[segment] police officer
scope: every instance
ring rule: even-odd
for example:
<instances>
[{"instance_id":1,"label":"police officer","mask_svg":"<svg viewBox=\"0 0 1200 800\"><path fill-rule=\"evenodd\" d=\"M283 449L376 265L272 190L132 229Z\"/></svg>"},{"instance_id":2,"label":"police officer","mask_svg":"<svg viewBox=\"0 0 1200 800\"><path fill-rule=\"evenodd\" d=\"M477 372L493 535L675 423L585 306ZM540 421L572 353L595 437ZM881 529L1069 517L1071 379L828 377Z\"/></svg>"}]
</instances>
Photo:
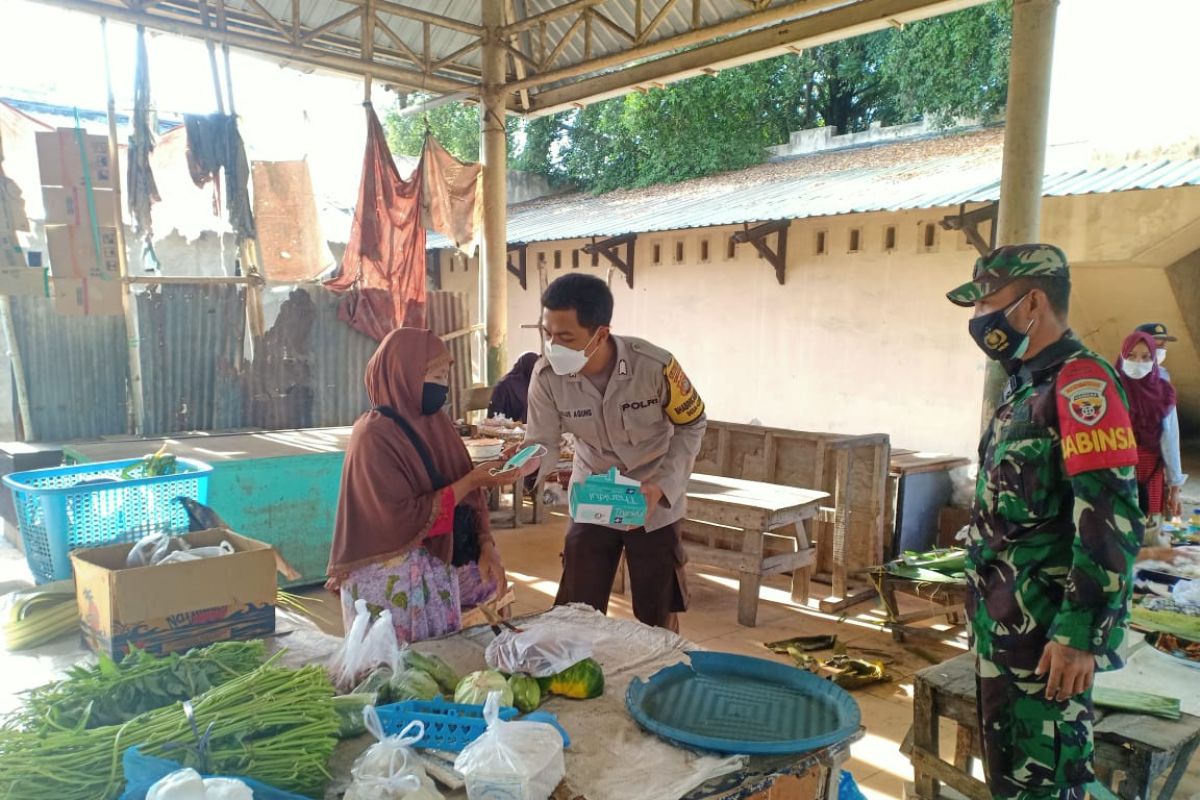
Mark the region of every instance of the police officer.
<instances>
[{"instance_id":1,"label":"police officer","mask_svg":"<svg viewBox=\"0 0 1200 800\"><path fill-rule=\"evenodd\" d=\"M947 294L952 303L974 308L969 333L986 355L1001 362L1010 377L1001 402L981 439L975 503L968 539L968 609L977 664L978 701L984 759L990 789L997 798L1078 798L1094 779L1091 691L1095 671L1120 667L1117 651L1124 634L1131 588L1131 566L1144 532L1134 473L1137 458L1125 395L1112 367L1080 342L1066 325L1071 281L1064 252L1048 244L1004 246L977 260L972 281Z\"/></svg>"},{"instance_id":2,"label":"police officer","mask_svg":"<svg viewBox=\"0 0 1200 800\"><path fill-rule=\"evenodd\" d=\"M555 604L581 602L605 612L622 551L628 565L634 614L644 624L678 630L677 613L687 609L687 593L680 525L685 514L686 486L706 428L705 404L669 352L639 339L611 334L613 297L604 280L575 272L553 281L542 295L542 329L546 342L544 356L535 367L529 391L526 444L540 444L556 455L563 430L575 436L572 484L616 467L621 474L639 481L649 509L645 526L632 530L572 522L566 535L562 578ZM554 467L553 455L542 464L542 476Z\"/></svg>"},{"instance_id":3,"label":"police officer","mask_svg":"<svg viewBox=\"0 0 1200 800\"><path fill-rule=\"evenodd\" d=\"M1145 323L1137 326L1136 331L1147 333L1155 339L1157 346L1155 354L1155 358L1160 374L1169 381L1170 377L1169 373L1163 365L1167 352L1167 344L1179 341L1177 337L1170 335L1166 326L1162 323Z\"/></svg>"}]
</instances>

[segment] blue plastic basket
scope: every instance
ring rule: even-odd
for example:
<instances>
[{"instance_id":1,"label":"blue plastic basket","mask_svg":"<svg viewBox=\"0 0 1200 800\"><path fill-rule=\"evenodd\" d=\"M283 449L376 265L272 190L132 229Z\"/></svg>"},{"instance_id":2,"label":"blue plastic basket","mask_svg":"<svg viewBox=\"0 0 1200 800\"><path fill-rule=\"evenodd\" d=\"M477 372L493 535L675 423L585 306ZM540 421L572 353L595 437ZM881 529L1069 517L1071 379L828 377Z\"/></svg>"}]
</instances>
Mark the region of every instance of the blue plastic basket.
<instances>
[{"instance_id":1,"label":"blue plastic basket","mask_svg":"<svg viewBox=\"0 0 1200 800\"><path fill-rule=\"evenodd\" d=\"M452 703L440 700L426 701L411 700L376 707L385 734L389 736L398 735L411 721L419 721L423 723L425 731L423 738L414 746L421 749L432 749L458 753L485 732L487 728L483 715L483 706ZM515 718L518 713L517 709L503 706L499 711L500 718L507 721Z\"/></svg>"},{"instance_id":2,"label":"blue plastic basket","mask_svg":"<svg viewBox=\"0 0 1200 800\"><path fill-rule=\"evenodd\" d=\"M212 467L199 461L180 458L176 460L176 474L155 477L121 480L121 472L127 467L141 463L142 459L102 462L13 473L3 476L3 481L12 491L27 561L37 583L69 579L73 572L68 554L71 550L137 540L149 533L186 531L189 525L186 510L175 498L183 496L205 504Z\"/></svg>"}]
</instances>

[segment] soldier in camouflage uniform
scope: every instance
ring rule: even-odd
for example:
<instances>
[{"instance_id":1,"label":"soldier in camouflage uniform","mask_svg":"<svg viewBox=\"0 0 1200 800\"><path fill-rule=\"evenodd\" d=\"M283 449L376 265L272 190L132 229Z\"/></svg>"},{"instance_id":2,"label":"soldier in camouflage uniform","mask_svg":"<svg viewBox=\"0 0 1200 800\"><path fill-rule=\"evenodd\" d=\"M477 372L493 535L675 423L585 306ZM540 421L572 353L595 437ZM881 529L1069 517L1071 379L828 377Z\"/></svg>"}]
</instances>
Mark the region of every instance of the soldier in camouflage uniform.
<instances>
[{"instance_id":1,"label":"soldier in camouflage uniform","mask_svg":"<svg viewBox=\"0 0 1200 800\"><path fill-rule=\"evenodd\" d=\"M973 280L946 295L955 304L976 308L969 332L988 356L1000 361L1010 376L1003 398L980 443L976 497L968 543L968 610L977 665L978 704L985 766L991 791L996 798L1079 798L1094 779L1091 688L1094 672L1120 667L1117 651L1124 636L1131 586L1131 568L1144 530L1134 473L1137 458L1125 395L1112 367L1084 346L1066 325L1070 286L1067 261L1062 251L1047 244L1001 247L976 262Z\"/></svg>"}]
</instances>

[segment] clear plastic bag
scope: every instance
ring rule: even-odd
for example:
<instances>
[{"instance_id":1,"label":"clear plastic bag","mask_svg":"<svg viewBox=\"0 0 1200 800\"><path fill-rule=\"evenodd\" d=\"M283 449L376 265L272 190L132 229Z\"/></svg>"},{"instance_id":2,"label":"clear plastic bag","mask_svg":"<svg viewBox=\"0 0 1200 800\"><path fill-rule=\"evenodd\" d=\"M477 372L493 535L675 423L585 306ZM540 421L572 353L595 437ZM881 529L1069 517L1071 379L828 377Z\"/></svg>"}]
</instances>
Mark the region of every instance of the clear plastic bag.
<instances>
[{"instance_id":1,"label":"clear plastic bag","mask_svg":"<svg viewBox=\"0 0 1200 800\"><path fill-rule=\"evenodd\" d=\"M126 560L127 568L145 567L157 564L172 553L188 549L186 541L179 537L169 535L165 533L158 532L146 535L136 542L127 555Z\"/></svg>"},{"instance_id":2,"label":"clear plastic bag","mask_svg":"<svg viewBox=\"0 0 1200 800\"><path fill-rule=\"evenodd\" d=\"M562 736L554 727L545 723L522 721L505 722L499 719L499 693L492 693L485 704L484 715L488 725L487 731L463 750L455 760L455 769L465 777L469 800L548 800L565 775L565 765Z\"/></svg>"},{"instance_id":3,"label":"clear plastic bag","mask_svg":"<svg viewBox=\"0 0 1200 800\"><path fill-rule=\"evenodd\" d=\"M191 548L185 539L164 533L152 533L140 539L129 552L126 558L126 567L133 568L183 562L222 556L235 552L233 547L227 540L216 546Z\"/></svg>"},{"instance_id":4,"label":"clear plastic bag","mask_svg":"<svg viewBox=\"0 0 1200 800\"><path fill-rule=\"evenodd\" d=\"M144 755L134 746L123 752L122 766L126 784L119 800L146 800L154 795L148 794L154 786L164 779L182 770L182 765L170 760ZM238 800L237 788L232 786L229 778L203 777L202 782L205 792L202 800ZM236 782L248 788L252 793L253 800L305 800L301 796L279 790L248 778L237 778Z\"/></svg>"},{"instance_id":5,"label":"clear plastic bag","mask_svg":"<svg viewBox=\"0 0 1200 800\"><path fill-rule=\"evenodd\" d=\"M443 796L432 782L412 748L424 735L424 725L418 721L413 721L396 736L385 736L380 719L374 707L367 707L363 712L367 729L378 741L360 756L351 769L352 782L343 800L443 800Z\"/></svg>"},{"instance_id":6,"label":"clear plastic bag","mask_svg":"<svg viewBox=\"0 0 1200 800\"><path fill-rule=\"evenodd\" d=\"M564 636L562 632L543 627L535 627L519 633L511 631L503 631L488 646L485 653L486 664L493 669L506 674L526 674L536 678L551 677L592 656L593 650L591 642L581 636Z\"/></svg>"},{"instance_id":7,"label":"clear plastic bag","mask_svg":"<svg viewBox=\"0 0 1200 800\"><path fill-rule=\"evenodd\" d=\"M360 682L361 663L363 659L364 645L365 638L370 627L370 614L365 600L360 599L355 602L355 617L341 644L330 659L327 669L336 687L343 692L348 692Z\"/></svg>"}]
</instances>

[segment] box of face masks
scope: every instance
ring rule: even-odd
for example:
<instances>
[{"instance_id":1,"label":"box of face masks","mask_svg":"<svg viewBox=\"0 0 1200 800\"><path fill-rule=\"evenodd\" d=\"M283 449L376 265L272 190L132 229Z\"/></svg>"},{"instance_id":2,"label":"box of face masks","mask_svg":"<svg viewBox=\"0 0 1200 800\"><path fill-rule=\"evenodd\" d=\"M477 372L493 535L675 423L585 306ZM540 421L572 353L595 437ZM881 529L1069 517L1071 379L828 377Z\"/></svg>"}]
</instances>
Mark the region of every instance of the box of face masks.
<instances>
[{"instance_id":1,"label":"box of face masks","mask_svg":"<svg viewBox=\"0 0 1200 800\"><path fill-rule=\"evenodd\" d=\"M607 473L589 476L584 481L571 485L569 504L572 519L576 522L589 524L640 527L644 525L647 512L645 497L641 492L639 482L621 475L615 467Z\"/></svg>"}]
</instances>

